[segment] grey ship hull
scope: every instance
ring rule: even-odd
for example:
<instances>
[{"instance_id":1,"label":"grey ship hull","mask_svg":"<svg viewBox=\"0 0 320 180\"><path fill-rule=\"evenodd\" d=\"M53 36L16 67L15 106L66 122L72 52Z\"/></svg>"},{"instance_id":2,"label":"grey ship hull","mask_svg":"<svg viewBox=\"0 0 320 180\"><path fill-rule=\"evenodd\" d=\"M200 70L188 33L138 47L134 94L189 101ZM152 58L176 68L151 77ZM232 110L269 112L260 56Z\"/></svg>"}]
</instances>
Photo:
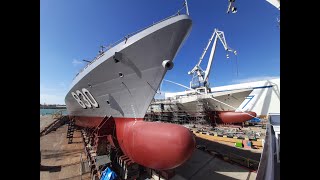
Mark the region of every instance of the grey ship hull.
<instances>
[{"instance_id":1,"label":"grey ship hull","mask_svg":"<svg viewBox=\"0 0 320 180\"><path fill-rule=\"evenodd\" d=\"M163 112L182 111L192 115L197 113L199 109L199 105L201 109L208 111L234 111L233 108L224 104L225 103L234 107L239 107L246 97L250 94L252 90L237 92L230 93L217 93L198 95L194 95L182 96L176 99L168 100L162 100L152 103L147 112L151 112L158 113ZM213 99L214 98L216 99L224 103L222 103L221 103ZM161 104L163 104L162 106L161 108Z\"/></svg>"},{"instance_id":2,"label":"grey ship hull","mask_svg":"<svg viewBox=\"0 0 320 180\"><path fill-rule=\"evenodd\" d=\"M236 110L231 107L233 107L238 108L241 104L250 93L252 91L245 91L243 92L239 92L231 94L218 95L212 94L198 95L194 95L187 97L179 99L177 103L180 109L182 109L185 111L191 113L189 114L197 113L197 108L201 103L203 106L203 108L209 111L232 111ZM214 98L222 102L224 102L222 103L221 103L213 99ZM231 106L228 106L224 104L223 103L230 105Z\"/></svg>"},{"instance_id":3,"label":"grey ship hull","mask_svg":"<svg viewBox=\"0 0 320 180\"><path fill-rule=\"evenodd\" d=\"M65 101L69 115L78 119L78 125L87 126L96 126L102 118L111 116L116 119L119 118L126 118L143 119L148 107L156 92L164 76L168 69L164 65L164 61L168 60L172 62L175 56L183 42L190 32L192 21L187 15L179 15L163 21L150 27L123 41L107 51L80 73L76 77L73 81L70 90L65 97ZM91 104L85 99L83 88L85 88L92 96L90 97L88 93L85 94L91 101L96 102L97 107L93 106L89 107L80 105ZM77 97L73 93L77 94L79 98L83 103L78 103ZM120 54L115 60L113 58L116 52ZM79 120L85 118L86 122L81 124Z\"/></svg>"}]
</instances>

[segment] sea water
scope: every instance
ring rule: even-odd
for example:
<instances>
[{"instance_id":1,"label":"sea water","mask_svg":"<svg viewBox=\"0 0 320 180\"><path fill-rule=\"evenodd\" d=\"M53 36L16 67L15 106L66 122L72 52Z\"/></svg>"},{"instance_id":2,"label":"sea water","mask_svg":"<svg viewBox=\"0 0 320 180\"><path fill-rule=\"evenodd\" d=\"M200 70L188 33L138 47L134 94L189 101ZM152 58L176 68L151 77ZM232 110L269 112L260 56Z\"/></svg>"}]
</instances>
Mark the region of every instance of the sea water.
<instances>
[{"instance_id":1,"label":"sea water","mask_svg":"<svg viewBox=\"0 0 320 180\"><path fill-rule=\"evenodd\" d=\"M60 112L61 110L62 114L63 115L67 115L68 114L66 109L40 109L40 115L51 115L58 112L59 111Z\"/></svg>"}]
</instances>

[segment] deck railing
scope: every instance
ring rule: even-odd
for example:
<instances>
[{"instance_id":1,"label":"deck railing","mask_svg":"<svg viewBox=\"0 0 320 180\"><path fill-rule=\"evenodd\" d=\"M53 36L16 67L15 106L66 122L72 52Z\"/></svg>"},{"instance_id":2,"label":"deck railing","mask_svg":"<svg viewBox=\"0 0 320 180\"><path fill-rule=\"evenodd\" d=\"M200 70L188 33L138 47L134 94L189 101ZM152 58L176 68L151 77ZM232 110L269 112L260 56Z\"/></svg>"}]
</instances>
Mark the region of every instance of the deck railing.
<instances>
[{"instance_id":1,"label":"deck railing","mask_svg":"<svg viewBox=\"0 0 320 180\"><path fill-rule=\"evenodd\" d=\"M152 24L148 26L138 30L125 36L117 41L113 43L108 46L107 46L106 50L103 50L99 51L99 55L97 56L91 61L82 69L79 71L73 79L74 79L82 72L93 63L98 59L104 55L104 53L113 47L114 47L124 41L126 41L131 37L140 32L155 25L160 23L171 18L179 15L183 13L181 13L184 9L186 10L185 14L189 15L186 3L184 3L183 7L180 9L174 14L159 21Z\"/></svg>"}]
</instances>

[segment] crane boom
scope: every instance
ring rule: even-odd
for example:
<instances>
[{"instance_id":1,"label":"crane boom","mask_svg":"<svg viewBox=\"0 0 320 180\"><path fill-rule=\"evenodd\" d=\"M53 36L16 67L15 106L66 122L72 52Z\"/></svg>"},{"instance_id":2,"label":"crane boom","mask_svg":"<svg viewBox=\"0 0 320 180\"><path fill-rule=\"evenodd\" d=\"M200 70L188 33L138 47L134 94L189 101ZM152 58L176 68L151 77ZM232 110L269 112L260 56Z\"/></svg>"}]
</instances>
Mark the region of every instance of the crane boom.
<instances>
[{"instance_id":1,"label":"crane boom","mask_svg":"<svg viewBox=\"0 0 320 180\"><path fill-rule=\"evenodd\" d=\"M208 77L211 69L211 64L212 64L215 51L216 47L217 39L218 36L217 35L213 43L209 59L207 67L205 71L205 73L204 80L207 81L208 81Z\"/></svg>"},{"instance_id":2,"label":"crane boom","mask_svg":"<svg viewBox=\"0 0 320 180\"><path fill-rule=\"evenodd\" d=\"M228 52L233 52L236 56L236 51L235 51L228 47L225 39L224 32L217 29L214 29L214 31L206 47L199 60L199 61L192 70L187 73L189 74L193 74L193 77L191 82L190 83L190 88L201 88L205 87L207 92L209 88L208 78L211 70L211 66L213 61L213 59L215 52L217 41L219 39L223 45L224 49ZM200 66L200 65L212 41L213 41L213 44L211 50L209 59L208 64L205 71L204 72ZM227 57L228 59L228 55L227 53Z\"/></svg>"},{"instance_id":3,"label":"crane boom","mask_svg":"<svg viewBox=\"0 0 320 180\"><path fill-rule=\"evenodd\" d=\"M201 56L198 63L197 64L192 70L187 73L189 74L193 74L196 70L200 68L200 65L208 49L210 45L212 40L213 40L215 33L213 33L211 37L208 42L208 43Z\"/></svg>"}]
</instances>

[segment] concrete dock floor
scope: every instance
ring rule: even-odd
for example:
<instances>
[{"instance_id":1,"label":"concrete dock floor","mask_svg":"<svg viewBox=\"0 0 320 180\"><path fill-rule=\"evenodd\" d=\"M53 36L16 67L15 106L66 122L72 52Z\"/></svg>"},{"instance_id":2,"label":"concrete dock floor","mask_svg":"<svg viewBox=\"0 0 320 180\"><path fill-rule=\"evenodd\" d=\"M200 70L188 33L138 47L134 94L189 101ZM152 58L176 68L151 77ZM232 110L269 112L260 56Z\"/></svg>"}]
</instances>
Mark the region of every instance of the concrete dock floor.
<instances>
[{"instance_id":1,"label":"concrete dock floor","mask_svg":"<svg viewBox=\"0 0 320 180\"><path fill-rule=\"evenodd\" d=\"M79 179L90 179L90 173L84 174L80 177L80 153L84 158L84 144L83 144L80 131L74 131L73 144L68 144L67 133L67 125L64 125L59 128L40 138L41 163L40 172L40 179L44 180L55 179L68 179L72 180ZM176 174L171 180L202 179L204 180L209 179L224 179L228 180L239 179L255 179L256 173L234 164L231 164L200 150L196 149L195 150L191 158L185 163L176 169ZM260 156L260 153L245 151L231 147L228 148L227 145L214 142L210 142L197 138L197 144L205 144L208 148L226 153L231 151L240 155L247 156L253 159L259 160ZM45 125L48 125L54 121L51 116L40 116L40 127L45 129Z\"/></svg>"},{"instance_id":2,"label":"concrete dock floor","mask_svg":"<svg viewBox=\"0 0 320 180\"><path fill-rule=\"evenodd\" d=\"M197 179L206 180L218 179L221 180L233 180L237 179L242 180L252 180L256 178L256 173L248 170L237 165L231 164L215 157L200 150L196 149L190 159L185 163L176 169L176 175L171 180L199 180Z\"/></svg>"},{"instance_id":3,"label":"concrete dock floor","mask_svg":"<svg viewBox=\"0 0 320 180\"><path fill-rule=\"evenodd\" d=\"M40 180L59 179L75 179L80 180L80 155L82 152L82 156L84 156L84 146L82 140L80 131L75 131L74 134L73 143L68 145L68 139L66 138L67 134L67 125L63 125L55 131L53 131L48 134L44 136L40 137L41 164L40 171ZM83 175L82 174L82 179L90 179L90 174L88 173ZM46 121L50 121L50 118L46 117Z\"/></svg>"},{"instance_id":4,"label":"concrete dock floor","mask_svg":"<svg viewBox=\"0 0 320 180\"><path fill-rule=\"evenodd\" d=\"M263 149L250 149L240 148L234 147L234 143L219 142L211 141L197 137L196 136L196 141L197 145L204 145L208 148L206 149L212 150L219 153L223 154L227 154L231 153L247 158L249 158L256 161L260 161L261 154Z\"/></svg>"},{"instance_id":5,"label":"concrete dock floor","mask_svg":"<svg viewBox=\"0 0 320 180\"><path fill-rule=\"evenodd\" d=\"M43 115L45 116L40 116L40 132L43 130L57 119L52 119L54 118L50 115Z\"/></svg>"}]
</instances>

